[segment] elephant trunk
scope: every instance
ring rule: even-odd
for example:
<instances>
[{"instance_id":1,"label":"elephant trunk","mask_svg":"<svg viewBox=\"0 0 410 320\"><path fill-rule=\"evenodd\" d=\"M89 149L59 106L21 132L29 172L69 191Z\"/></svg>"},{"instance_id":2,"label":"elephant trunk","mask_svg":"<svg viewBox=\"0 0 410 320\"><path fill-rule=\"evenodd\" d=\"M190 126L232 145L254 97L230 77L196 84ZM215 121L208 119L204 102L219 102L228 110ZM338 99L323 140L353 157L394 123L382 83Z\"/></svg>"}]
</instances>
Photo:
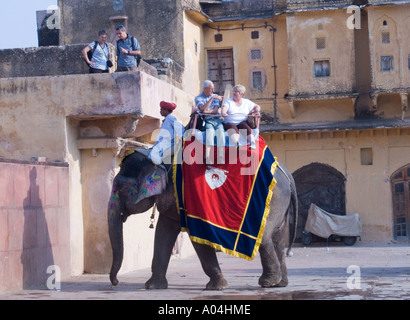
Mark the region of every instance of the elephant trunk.
<instances>
[{"instance_id":1,"label":"elephant trunk","mask_svg":"<svg viewBox=\"0 0 410 320\"><path fill-rule=\"evenodd\" d=\"M114 183L112 192L108 206L108 220L109 236L112 248L113 260L111 269L110 274L110 280L113 286L115 286L118 284L117 275L121 267L123 259L123 222L121 216L121 208L119 194Z\"/></svg>"}]
</instances>

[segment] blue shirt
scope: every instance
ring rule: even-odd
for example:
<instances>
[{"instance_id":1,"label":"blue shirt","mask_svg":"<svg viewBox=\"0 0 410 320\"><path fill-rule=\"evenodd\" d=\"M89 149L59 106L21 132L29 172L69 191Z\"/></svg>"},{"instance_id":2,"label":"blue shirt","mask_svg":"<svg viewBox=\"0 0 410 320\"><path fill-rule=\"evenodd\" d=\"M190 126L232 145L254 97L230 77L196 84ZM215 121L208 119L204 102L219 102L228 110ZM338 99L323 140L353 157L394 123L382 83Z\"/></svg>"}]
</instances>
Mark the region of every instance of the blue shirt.
<instances>
[{"instance_id":1,"label":"blue shirt","mask_svg":"<svg viewBox=\"0 0 410 320\"><path fill-rule=\"evenodd\" d=\"M103 48L97 41L97 45L92 57L91 62L94 62L95 64L94 66L90 65L91 69L92 68L103 70L107 70L108 69L107 65L107 61L109 56L109 48L107 44L105 42ZM92 50L93 50L95 45L95 41L94 41L88 45L91 49Z\"/></svg>"},{"instance_id":2,"label":"blue shirt","mask_svg":"<svg viewBox=\"0 0 410 320\"><path fill-rule=\"evenodd\" d=\"M127 34L127 38L124 40L119 39L117 42L117 50L118 62L118 66L123 67L128 67L137 66L137 62L136 57L135 55L129 55L121 52L121 48L123 48L128 51L130 51L141 50L140 45L138 41L135 37L128 35Z\"/></svg>"},{"instance_id":3,"label":"blue shirt","mask_svg":"<svg viewBox=\"0 0 410 320\"><path fill-rule=\"evenodd\" d=\"M195 100L195 104L198 109L202 106L206 104L211 98L212 100L212 95L208 97L203 93L202 93L196 97ZM216 98L215 100L213 100L208 110L211 110L215 108L219 108L219 102ZM206 116L210 118L214 117L214 115L213 115Z\"/></svg>"}]
</instances>

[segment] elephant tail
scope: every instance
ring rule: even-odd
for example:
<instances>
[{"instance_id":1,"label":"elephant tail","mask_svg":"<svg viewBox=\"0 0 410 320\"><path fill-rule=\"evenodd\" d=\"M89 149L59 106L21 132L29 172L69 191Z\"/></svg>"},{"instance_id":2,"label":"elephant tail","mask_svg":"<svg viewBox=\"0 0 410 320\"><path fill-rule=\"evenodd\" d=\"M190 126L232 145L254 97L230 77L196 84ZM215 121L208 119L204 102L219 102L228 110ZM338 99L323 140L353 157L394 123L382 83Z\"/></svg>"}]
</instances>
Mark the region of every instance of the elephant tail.
<instances>
[{"instance_id":1,"label":"elephant tail","mask_svg":"<svg viewBox=\"0 0 410 320\"><path fill-rule=\"evenodd\" d=\"M288 209L289 217L291 224L292 227L290 231L289 244L288 251L287 249L286 256L291 256L291 250L295 240L296 236L297 227L298 219L298 201L295 182L294 181L292 177L289 179L290 183L291 191L291 195L290 204Z\"/></svg>"}]
</instances>

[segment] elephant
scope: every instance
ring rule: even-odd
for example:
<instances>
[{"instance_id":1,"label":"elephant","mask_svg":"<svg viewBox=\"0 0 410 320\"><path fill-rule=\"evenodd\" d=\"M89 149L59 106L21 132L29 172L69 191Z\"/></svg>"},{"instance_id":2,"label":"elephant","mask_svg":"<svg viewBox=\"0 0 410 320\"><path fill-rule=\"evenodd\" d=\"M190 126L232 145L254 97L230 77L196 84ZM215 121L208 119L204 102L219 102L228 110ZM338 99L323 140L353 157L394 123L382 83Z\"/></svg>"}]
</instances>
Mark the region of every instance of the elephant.
<instances>
[{"instance_id":1,"label":"elephant","mask_svg":"<svg viewBox=\"0 0 410 320\"><path fill-rule=\"evenodd\" d=\"M121 266L123 258L123 224L129 215L146 212L155 205L159 213L154 240L154 251L151 269L152 276L145 284L145 289L168 289L166 274L174 245L181 228L172 179L172 166L170 165L165 169L161 169L162 166L155 166L143 153L135 152L123 159L120 171L114 178L111 197L108 206L108 222L109 236L112 248L113 260L109 278L114 287L118 284L117 274ZM295 184L292 175L280 162L273 176L277 181L270 204L270 210L267 220L259 251L263 271L258 283L262 287L283 287L288 285L287 270L285 260L285 235L288 216L293 217L292 226L289 231L290 242L287 253L289 253L295 238L296 232L298 209L298 204ZM204 272L210 279L206 286L206 290L222 290L227 288L228 284L222 273L217 257L216 250L208 245L192 242ZM158 182L155 194L141 195L142 178L155 174Z\"/></svg>"}]
</instances>

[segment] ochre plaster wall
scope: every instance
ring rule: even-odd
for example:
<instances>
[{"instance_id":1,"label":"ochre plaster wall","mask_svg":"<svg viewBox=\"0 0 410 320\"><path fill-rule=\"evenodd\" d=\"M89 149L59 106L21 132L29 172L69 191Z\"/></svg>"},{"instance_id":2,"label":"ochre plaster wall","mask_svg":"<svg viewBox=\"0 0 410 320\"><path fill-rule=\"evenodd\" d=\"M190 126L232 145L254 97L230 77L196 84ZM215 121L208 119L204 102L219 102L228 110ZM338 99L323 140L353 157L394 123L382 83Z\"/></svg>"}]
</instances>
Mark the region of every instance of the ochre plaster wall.
<instances>
[{"instance_id":1,"label":"ochre plaster wall","mask_svg":"<svg viewBox=\"0 0 410 320\"><path fill-rule=\"evenodd\" d=\"M409 163L410 155L410 129L395 130L376 129L374 130L335 132L316 132L280 133L262 134L272 152L292 173L306 165L316 162L326 164L338 170L346 179L346 214L359 212L363 225L362 240L371 243L390 243L393 239L393 215L391 181L391 176L395 171ZM361 148L372 148L373 160L373 165L362 165L360 152Z\"/></svg>"},{"instance_id":2,"label":"ochre plaster wall","mask_svg":"<svg viewBox=\"0 0 410 320\"><path fill-rule=\"evenodd\" d=\"M68 275L79 275L86 269L90 272L106 272L110 264L111 250L107 235L107 224L106 213L112 180L122 158L122 144L112 145L104 141L110 141L110 135L126 132L124 125L138 121L135 128L136 137L159 128L162 118L159 112L159 104L161 100L172 101L179 105L174 115L184 124L188 123L193 97L168 83L141 72L101 75L75 75L67 76L0 79L0 117L2 121L0 127L0 157L13 160L30 161L32 157L45 157L48 161L68 164L67 172L68 176L65 182L67 200L68 222L64 224L69 235L69 245L64 252L69 258L69 266ZM125 246L124 272L150 265L153 245L153 230L149 229L149 213L129 219L124 228ZM85 145L78 143L82 139L90 139ZM153 141L150 133L148 138L144 136L144 140ZM134 132L128 132L129 138L133 139ZM185 246L189 252L190 246L187 240Z\"/></svg>"},{"instance_id":3,"label":"ochre plaster wall","mask_svg":"<svg viewBox=\"0 0 410 320\"><path fill-rule=\"evenodd\" d=\"M205 51L223 49L233 49L234 71L234 84L241 84L245 86L247 91L245 97L260 105L263 113L272 119L274 112L274 100L273 96L275 89L278 94L278 112L282 118L290 117L289 106L283 97L289 92L288 79L288 70L286 22L285 17L282 16L275 18L256 20L242 20L226 22L219 22L210 24L210 28L204 27L204 45ZM262 90L253 88L252 71L262 71ZM251 60L251 50L261 50L261 60ZM253 31L259 31L259 38L253 40L251 36ZM223 39L220 43L215 41L215 35L222 34ZM203 62L205 71L207 63L206 57ZM275 76L275 62L276 64L276 79Z\"/></svg>"},{"instance_id":4,"label":"ochre plaster wall","mask_svg":"<svg viewBox=\"0 0 410 320\"><path fill-rule=\"evenodd\" d=\"M355 82L354 55L354 32L346 26L347 15L345 10L320 10L312 12L303 12L287 15L287 26L289 57L290 89L289 94L293 96L302 94L309 95L317 95L329 93L340 93L351 92ZM314 78L314 61L321 60L330 60L330 77ZM317 49L316 44L316 38L325 38L325 49Z\"/></svg>"},{"instance_id":5,"label":"ochre plaster wall","mask_svg":"<svg viewBox=\"0 0 410 320\"><path fill-rule=\"evenodd\" d=\"M373 6L368 8L369 26L369 32L371 56L372 84L373 89L384 90L409 87L410 81L410 74L408 66L408 61L410 42L409 36L410 32L410 17L408 13L410 9L410 4L405 4L398 6ZM382 73L380 62L381 56L393 56L393 70ZM382 33L390 33L390 43L382 43Z\"/></svg>"}]
</instances>

